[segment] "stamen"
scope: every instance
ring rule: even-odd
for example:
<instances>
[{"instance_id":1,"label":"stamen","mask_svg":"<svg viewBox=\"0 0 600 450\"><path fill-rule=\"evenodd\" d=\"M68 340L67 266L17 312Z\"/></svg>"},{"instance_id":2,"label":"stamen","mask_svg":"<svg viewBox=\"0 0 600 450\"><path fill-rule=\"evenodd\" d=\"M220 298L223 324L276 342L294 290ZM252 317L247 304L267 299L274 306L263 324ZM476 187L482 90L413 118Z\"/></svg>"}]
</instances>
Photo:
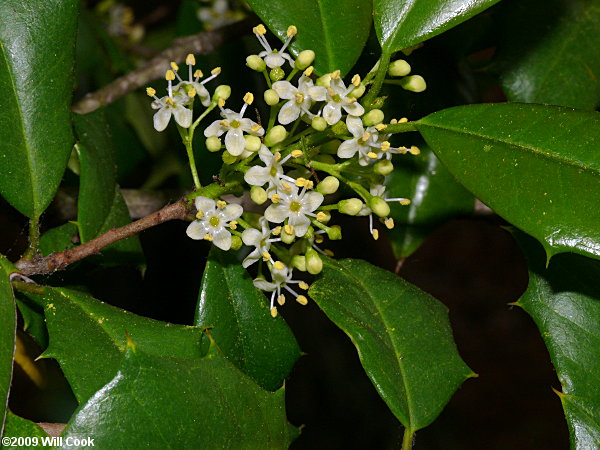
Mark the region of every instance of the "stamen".
<instances>
[{"instance_id":1,"label":"stamen","mask_svg":"<svg viewBox=\"0 0 600 450\"><path fill-rule=\"evenodd\" d=\"M276 261L273 266L277 270L283 270L285 269L285 265L280 261Z\"/></svg>"},{"instance_id":2,"label":"stamen","mask_svg":"<svg viewBox=\"0 0 600 450\"><path fill-rule=\"evenodd\" d=\"M235 230L237 229L237 224L239 223L235 220L234 220L230 222L229 223L229 227L230 229Z\"/></svg>"},{"instance_id":3,"label":"stamen","mask_svg":"<svg viewBox=\"0 0 600 450\"><path fill-rule=\"evenodd\" d=\"M191 53L187 55L186 60L186 64L188 65L192 65L192 66L196 64L195 56Z\"/></svg>"},{"instance_id":4,"label":"stamen","mask_svg":"<svg viewBox=\"0 0 600 450\"><path fill-rule=\"evenodd\" d=\"M328 249L325 249L324 252L327 256L332 257L334 256L334 252ZM375 231L377 231L376 229Z\"/></svg>"},{"instance_id":5,"label":"stamen","mask_svg":"<svg viewBox=\"0 0 600 450\"><path fill-rule=\"evenodd\" d=\"M221 67L216 67L211 70L211 74L215 76L220 74L221 72Z\"/></svg>"},{"instance_id":6,"label":"stamen","mask_svg":"<svg viewBox=\"0 0 600 450\"><path fill-rule=\"evenodd\" d=\"M298 31L296 26L292 25L288 27L287 32L287 37L291 37L296 35Z\"/></svg>"},{"instance_id":7,"label":"stamen","mask_svg":"<svg viewBox=\"0 0 600 450\"><path fill-rule=\"evenodd\" d=\"M305 178L301 177L300 177L295 181L295 185L299 187L304 187L306 184L307 180Z\"/></svg>"},{"instance_id":8,"label":"stamen","mask_svg":"<svg viewBox=\"0 0 600 450\"><path fill-rule=\"evenodd\" d=\"M384 222L385 226L389 229L393 229L394 227L394 222L393 218L386 218Z\"/></svg>"},{"instance_id":9,"label":"stamen","mask_svg":"<svg viewBox=\"0 0 600 450\"><path fill-rule=\"evenodd\" d=\"M381 150L384 152L388 151L391 145L389 141L385 141L381 143Z\"/></svg>"},{"instance_id":10,"label":"stamen","mask_svg":"<svg viewBox=\"0 0 600 450\"><path fill-rule=\"evenodd\" d=\"M213 241L213 237L212 235L207 233L207 234L204 235L203 239L208 241L211 242Z\"/></svg>"},{"instance_id":11,"label":"stamen","mask_svg":"<svg viewBox=\"0 0 600 450\"><path fill-rule=\"evenodd\" d=\"M352 79L351 82L354 86L358 87L360 85L361 79L360 75L356 74L355 74Z\"/></svg>"},{"instance_id":12,"label":"stamen","mask_svg":"<svg viewBox=\"0 0 600 450\"><path fill-rule=\"evenodd\" d=\"M390 122L390 124L397 124L398 122L398 120L396 119L391 119Z\"/></svg>"},{"instance_id":13,"label":"stamen","mask_svg":"<svg viewBox=\"0 0 600 450\"><path fill-rule=\"evenodd\" d=\"M192 97L196 96L197 92L196 92L195 88L191 88L188 92L188 96L191 98L194 98Z\"/></svg>"},{"instance_id":14,"label":"stamen","mask_svg":"<svg viewBox=\"0 0 600 450\"><path fill-rule=\"evenodd\" d=\"M310 66L304 71L304 75L308 77L313 74L314 68L313 66Z\"/></svg>"},{"instance_id":15,"label":"stamen","mask_svg":"<svg viewBox=\"0 0 600 450\"><path fill-rule=\"evenodd\" d=\"M251 92L247 92L244 97L243 100L243 101L249 105L251 105L252 104L254 100L254 96Z\"/></svg>"},{"instance_id":16,"label":"stamen","mask_svg":"<svg viewBox=\"0 0 600 450\"><path fill-rule=\"evenodd\" d=\"M378 240L379 236L379 231L376 229L375 228L372 232L372 235L374 240Z\"/></svg>"},{"instance_id":17,"label":"stamen","mask_svg":"<svg viewBox=\"0 0 600 450\"><path fill-rule=\"evenodd\" d=\"M267 262L268 261L272 261L272 258L269 252L266 251L262 253L262 255L263 261Z\"/></svg>"},{"instance_id":18,"label":"stamen","mask_svg":"<svg viewBox=\"0 0 600 450\"><path fill-rule=\"evenodd\" d=\"M230 125L230 123L226 120L222 120L219 122L221 126L225 127L229 127Z\"/></svg>"},{"instance_id":19,"label":"stamen","mask_svg":"<svg viewBox=\"0 0 600 450\"><path fill-rule=\"evenodd\" d=\"M225 208L227 204L226 202L222 200L218 200L216 203L216 206L220 209L221 209Z\"/></svg>"},{"instance_id":20,"label":"stamen","mask_svg":"<svg viewBox=\"0 0 600 450\"><path fill-rule=\"evenodd\" d=\"M281 154L280 152L276 152L274 155L274 157L275 161L279 161L281 158Z\"/></svg>"},{"instance_id":21,"label":"stamen","mask_svg":"<svg viewBox=\"0 0 600 450\"><path fill-rule=\"evenodd\" d=\"M365 131L362 137L363 142L364 141L367 141L371 136L371 134L369 132Z\"/></svg>"},{"instance_id":22,"label":"stamen","mask_svg":"<svg viewBox=\"0 0 600 450\"><path fill-rule=\"evenodd\" d=\"M282 295L278 296L277 301L279 305L283 306L285 303L285 297L282 293Z\"/></svg>"},{"instance_id":23,"label":"stamen","mask_svg":"<svg viewBox=\"0 0 600 450\"><path fill-rule=\"evenodd\" d=\"M219 98L218 101L218 105L221 109L223 108L225 104L225 100L223 98Z\"/></svg>"},{"instance_id":24,"label":"stamen","mask_svg":"<svg viewBox=\"0 0 600 450\"><path fill-rule=\"evenodd\" d=\"M298 158L302 156L303 154L303 152L302 151L297 149L292 151L291 154L293 158Z\"/></svg>"},{"instance_id":25,"label":"stamen","mask_svg":"<svg viewBox=\"0 0 600 450\"><path fill-rule=\"evenodd\" d=\"M346 100L347 105L348 104L352 104L357 101L357 99L352 97L348 98Z\"/></svg>"},{"instance_id":26,"label":"stamen","mask_svg":"<svg viewBox=\"0 0 600 450\"><path fill-rule=\"evenodd\" d=\"M331 77L332 79L336 79L340 77L340 72L341 74L340 70L335 70L335 71L331 73Z\"/></svg>"},{"instance_id":27,"label":"stamen","mask_svg":"<svg viewBox=\"0 0 600 450\"><path fill-rule=\"evenodd\" d=\"M385 124L379 124L374 127L379 131L381 131L387 128L387 125Z\"/></svg>"},{"instance_id":28,"label":"stamen","mask_svg":"<svg viewBox=\"0 0 600 450\"><path fill-rule=\"evenodd\" d=\"M318 244L320 244L324 242L324 237L321 235L316 235L315 238L315 242Z\"/></svg>"},{"instance_id":29,"label":"stamen","mask_svg":"<svg viewBox=\"0 0 600 450\"><path fill-rule=\"evenodd\" d=\"M322 222L322 223L327 221L328 215L321 211L317 213L316 217L317 221Z\"/></svg>"},{"instance_id":30,"label":"stamen","mask_svg":"<svg viewBox=\"0 0 600 450\"><path fill-rule=\"evenodd\" d=\"M259 25L254 27L253 29L253 33L258 35L262 35L266 34L266 29L263 24L259 24Z\"/></svg>"},{"instance_id":31,"label":"stamen","mask_svg":"<svg viewBox=\"0 0 600 450\"><path fill-rule=\"evenodd\" d=\"M277 308L274 306L273 306L270 311L271 313L272 318L276 318L278 314Z\"/></svg>"},{"instance_id":32,"label":"stamen","mask_svg":"<svg viewBox=\"0 0 600 450\"><path fill-rule=\"evenodd\" d=\"M251 129L252 132L258 132L261 128L261 126L257 124L256 124L252 126Z\"/></svg>"},{"instance_id":33,"label":"stamen","mask_svg":"<svg viewBox=\"0 0 600 450\"><path fill-rule=\"evenodd\" d=\"M196 218L199 219L200 219L204 216L204 212L202 210L198 210L196 214Z\"/></svg>"},{"instance_id":34,"label":"stamen","mask_svg":"<svg viewBox=\"0 0 600 450\"><path fill-rule=\"evenodd\" d=\"M420 149L417 147L413 145L408 151L413 155L419 155L420 153Z\"/></svg>"},{"instance_id":35,"label":"stamen","mask_svg":"<svg viewBox=\"0 0 600 450\"><path fill-rule=\"evenodd\" d=\"M284 230L287 234L292 235L294 234L294 227L291 225L288 224L284 226Z\"/></svg>"},{"instance_id":36,"label":"stamen","mask_svg":"<svg viewBox=\"0 0 600 450\"><path fill-rule=\"evenodd\" d=\"M272 231L272 234L276 236L280 235L282 228L281 226L279 226L275 227Z\"/></svg>"},{"instance_id":37,"label":"stamen","mask_svg":"<svg viewBox=\"0 0 600 450\"><path fill-rule=\"evenodd\" d=\"M203 77L204 76L202 71L199 69L197 69L194 73L195 81L198 81L198 79Z\"/></svg>"},{"instance_id":38,"label":"stamen","mask_svg":"<svg viewBox=\"0 0 600 450\"><path fill-rule=\"evenodd\" d=\"M292 191L292 187L290 185L286 183L282 183L282 186L286 192L290 193Z\"/></svg>"},{"instance_id":39,"label":"stamen","mask_svg":"<svg viewBox=\"0 0 600 450\"><path fill-rule=\"evenodd\" d=\"M410 205L411 201L410 199L401 199L399 203L404 206Z\"/></svg>"},{"instance_id":40,"label":"stamen","mask_svg":"<svg viewBox=\"0 0 600 450\"><path fill-rule=\"evenodd\" d=\"M276 204L280 203L281 199L281 197L277 194L276 193L272 195L271 200L272 202Z\"/></svg>"},{"instance_id":41,"label":"stamen","mask_svg":"<svg viewBox=\"0 0 600 450\"><path fill-rule=\"evenodd\" d=\"M301 280L298 284L299 288L304 290L308 290L309 286L306 282L302 281Z\"/></svg>"},{"instance_id":42,"label":"stamen","mask_svg":"<svg viewBox=\"0 0 600 450\"><path fill-rule=\"evenodd\" d=\"M303 306L306 306L308 302L308 299L303 295L298 295L300 296L296 297L296 301Z\"/></svg>"},{"instance_id":43,"label":"stamen","mask_svg":"<svg viewBox=\"0 0 600 450\"><path fill-rule=\"evenodd\" d=\"M402 118L397 122L400 123L404 123L408 122L408 118L404 117Z\"/></svg>"},{"instance_id":44,"label":"stamen","mask_svg":"<svg viewBox=\"0 0 600 450\"><path fill-rule=\"evenodd\" d=\"M170 66L175 72L179 70L179 66L174 62L172 62L171 61Z\"/></svg>"},{"instance_id":45,"label":"stamen","mask_svg":"<svg viewBox=\"0 0 600 450\"><path fill-rule=\"evenodd\" d=\"M151 97L155 97L156 91L151 87L147 87L146 90L147 95Z\"/></svg>"}]
</instances>

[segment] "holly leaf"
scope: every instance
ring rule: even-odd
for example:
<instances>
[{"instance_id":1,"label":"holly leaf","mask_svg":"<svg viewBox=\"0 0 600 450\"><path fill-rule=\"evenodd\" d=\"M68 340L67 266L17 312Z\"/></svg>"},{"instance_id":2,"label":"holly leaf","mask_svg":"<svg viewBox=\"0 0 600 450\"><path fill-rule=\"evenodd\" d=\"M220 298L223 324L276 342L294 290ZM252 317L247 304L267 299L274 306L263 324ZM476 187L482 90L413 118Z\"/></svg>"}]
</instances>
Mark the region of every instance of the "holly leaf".
<instances>
[{"instance_id":1,"label":"holly leaf","mask_svg":"<svg viewBox=\"0 0 600 450\"><path fill-rule=\"evenodd\" d=\"M3 433L8 403L8 399L12 377L13 358L15 349L16 331L17 322L16 317L15 300L9 276L14 270L11 264L4 256L0 255L0 437Z\"/></svg>"}]
</instances>

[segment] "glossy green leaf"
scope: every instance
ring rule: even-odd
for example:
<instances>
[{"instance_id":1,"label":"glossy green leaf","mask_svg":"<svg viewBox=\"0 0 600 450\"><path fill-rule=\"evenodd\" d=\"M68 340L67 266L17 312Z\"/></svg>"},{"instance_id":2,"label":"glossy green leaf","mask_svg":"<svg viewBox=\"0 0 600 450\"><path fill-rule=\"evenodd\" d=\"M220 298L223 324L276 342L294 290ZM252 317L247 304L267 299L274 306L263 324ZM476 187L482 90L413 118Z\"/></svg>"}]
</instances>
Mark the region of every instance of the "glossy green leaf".
<instances>
[{"instance_id":1,"label":"glossy green leaf","mask_svg":"<svg viewBox=\"0 0 600 450\"><path fill-rule=\"evenodd\" d=\"M40 426L33 422L13 414L9 409L7 412L4 436L8 438L37 438L37 441L33 440L30 442L33 444L37 443L37 445L23 446L19 445L18 448L21 450L39 449L50 445L51 439L48 435ZM1 448L16 448L13 446L6 446L6 445Z\"/></svg>"},{"instance_id":2,"label":"glossy green leaf","mask_svg":"<svg viewBox=\"0 0 600 450\"><path fill-rule=\"evenodd\" d=\"M253 379L261 386L269 390L274 390L281 386L283 382L300 356L300 349L290 329L281 317L271 318L266 296L254 286L250 277L237 259L232 254L213 248L209 255L204 274L198 302L195 325L202 327L210 327L210 333L222 351L233 364Z\"/></svg>"},{"instance_id":3,"label":"glossy green leaf","mask_svg":"<svg viewBox=\"0 0 600 450\"><path fill-rule=\"evenodd\" d=\"M563 406L570 432L571 448L575 450L600 448L600 262L577 255L571 254L560 255L552 259L547 270L545 256L540 245L528 237L517 234L518 240L527 255L529 266L529 284L526 291L516 304L522 307L534 320L539 329L548 349L558 377L562 386L562 391L559 396Z\"/></svg>"},{"instance_id":4,"label":"glossy green leaf","mask_svg":"<svg viewBox=\"0 0 600 450\"><path fill-rule=\"evenodd\" d=\"M416 123L419 130L444 164L464 186L506 220L535 237L543 243L549 255L570 251L600 258L600 210L596 201L600 196L600 113L548 106L521 104L483 104L450 108L425 117Z\"/></svg>"},{"instance_id":5,"label":"glossy green leaf","mask_svg":"<svg viewBox=\"0 0 600 450\"><path fill-rule=\"evenodd\" d=\"M59 226L48 230L41 235L39 248L42 255L47 256L55 252L60 252L75 246L74 239L78 239L78 227L73 223L69 222Z\"/></svg>"},{"instance_id":6,"label":"glossy green leaf","mask_svg":"<svg viewBox=\"0 0 600 450\"><path fill-rule=\"evenodd\" d=\"M40 306L21 300L17 295L16 299L16 303L23 320L23 329L31 336L32 336L39 346L43 349L48 346L48 334L43 310Z\"/></svg>"},{"instance_id":7,"label":"glossy green leaf","mask_svg":"<svg viewBox=\"0 0 600 450\"><path fill-rule=\"evenodd\" d=\"M362 364L367 374L383 399L403 425L413 431L426 427L436 418L459 386L468 378L474 375L460 357L454 342L445 306L429 295L396 275L362 261L349 259L337 261L326 259L322 275L310 288L309 294L330 319L348 335L356 347Z\"/></svg>"},{"instance_id":8,"label":"glossy green leaf","mask_svg":"<svg viewBox=\"0 0 600 450\"><path fill-rule=\"evenodd\" d=\"M276 0L266 2L262 0L249 0L248 2L255 12L282 41L286 41L286 33L289 26L294 24L298 29L298 33L292 42L291 47L294 54L307 49L313 50L316 54L314 65L316 72L320 74L340 70L343 76L350 70L359 57L368 38L372 20L371 16L372 0L300 0L296 1ZM289 66L286 62L285 70L289 70ZM274 47L281 48L280 44Z\"/></svg>"},{"instance_id":9,"label":"glossy green leaf","mask_svg":"<svg viewBox=\"0 0 600 450\"><path fill-rule=\"evenodd\" d=\"M196 327L175 325L142 317L101 302L88 295L70 289L45 287L42 294L27 296L34 302L44 308L50 343L43 356L57 359L79 402L84 402L115 376L126 348L127 334L145 351L154 355L177 358L196 358L202 355L202 330Z\"/></svg>"},{"instance_id":10,"label":"glossy green leaf","mask_svg":"<svg viewBox=\"0 0 600 450\"><path fill-rule=\"evenodd\" d=\"M72 78L78 0L3 0L0 5L0 90L3 96L0 121L3 125L0 131L0 192L4 198L22 213L30 217L38 217L50 203L62 178L73 144L69 109L73 82Z\"/></svg>"},{"instance_id":11,"label":"glossy green leaf","mask_svg":"<svg viewBox=\"0 0 600 450\"><path fill-rule=\"evenodd\" d=\"M63 435L64 439L93 437L96 448L129 449L134 442L136 448L158 448L171 449L196 448L287 449L295 432L286 419L283 388L273 393L262 389L231 364L213 343L206 358L185 360L161 358L144 353L136 348L128 350L116 376L74 415Z\"/></svg>"},{"instance_id":12,"label":"glossy green leaf","mask_svg":"<svg viewBox=\"0 0 600 450\"><path fill-rule=\"evenodd\" d=\"M12 370L15 347L16 329L16 316L15 301L9 276L13 269L11 263L4 256L0 255L0 436L2 436L3 432L7 408L8 398L12 377Z\"/></svg>"},{"instance_id":13,"label":"glossy green leaf","mask_svg":"<svg viewBox=\"0 0 600 450\"><path fill-rule=\"evenodd\" d=\"M402 197L411 199L410 205L403 206L396 202L390 202L391 216L394 220L396 226L388 232L395 254L397 258L405 258L412 254L432 231L454 217L472 213L474 206L474 197L456 181L431 150L426 146L420 146L421 154L415 157L406 157L400 160L396 160L395 169L386 182L388 196L392 198Z\"/></svg>"},{"instance_id":14,"label":"glossy green leaf","mask_svg":"<svg viewBox=\"0 0 600 450\"><path fill-rule=\"evenodd\" d=\"M395 52L416 45L457 25L495 4L500 0L373 0L375 30L384 51Z\"/></svg>"},{"instance_id":15,"label":"glossy green leaf","mask_svg":"<svg viewBox=\"0 0 600 450\"><path fill-rule=\"evenodd\" d=\"M600 3L594 0L523 0L507 4L501 15L500 29L503 34L500 41L495 68L499 70L501 82L509 100L522 102L551 104L586 109L595 109L600 103Z\"/></svg>"}]
</instances>

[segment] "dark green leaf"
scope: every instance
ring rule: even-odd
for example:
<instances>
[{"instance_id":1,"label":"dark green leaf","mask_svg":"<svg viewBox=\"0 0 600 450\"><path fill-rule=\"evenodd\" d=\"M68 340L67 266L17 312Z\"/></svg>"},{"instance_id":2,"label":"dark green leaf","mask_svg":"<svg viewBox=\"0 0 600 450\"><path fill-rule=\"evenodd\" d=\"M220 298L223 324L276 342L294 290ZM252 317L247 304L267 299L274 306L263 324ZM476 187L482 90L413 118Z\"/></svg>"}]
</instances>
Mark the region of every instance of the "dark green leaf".
<instances>
[{"instance_id":1,"label":"dark green leaf","mask_svg":"<svg viewBox=\"0 0 600 450\"><path fill-rule=\"evenodd\" d=\"M24 331L31 335L41 348L47 348L48 344L48 334L43 309L37 305L31 304L30 302L24 301L17 297L16 299L16 303L24 322L23 327Z\"/></svg>"},{"instance_id":2,"label":"dark green leaf","mask_svg":"<svg viewBox=\"0 0 600 450\"><path fill-rule=\"evenodd\" d=\"M275 390L281 385L300 356L299 347L290 329L281 317L272 319L265 295L255 287L246 271L232 254L212 248L203 277L202 288L199 294L197 316L194 324L201 327L211 327L210 332L222 351L232 363L266 389Z\"/></svg>"},{"instance_id":3,"label":"dark green leaf","mask_svg":"<svg viewBox=\"0 0 600 450\"><path fill-rule=\"evenodd\" d=\"M6 437L23 438L38 438L37 445L25 446L19 446L19 450L29 450L42 448L50 443L43 444L42 438L47 439L49 442L51 439L45 431L39 426L33 422L15 415L9 409L7 412L4 436ZM8 446L2 446L2 448L11 448Z\"/></svg>"},{"instance_id":4,"label":"dark green leaf","mask_svg":"<svg viewBox=\"0 0 600 450\"><path fill-rule=\"evenodd\" d=\"M338 261L326 259L322 275L310 288L309 294L329 318L349 336L357 348L362 365L381 396L402 424L413 432L430 424L438 415L464 380L474 375L459 356L453 339L446 308L434 298L393 274L362 261L349 259Z\"/></svg>"},{"instance_id":5,"label":"dark green leaf","mask_svg":"<svg viewBox=\"0 0 600 450\"><path fill-rule=\"evenodd\" d=\"M60 226L50 229L43 233L40 239L40 253L45 256L47 256L55 252L60 252L75 246L73 240L78 237L78 229L76 225L70 222L68 222Z\"/></svg>"},{"instance_id":6,"label":"dark green leaf","mask_svg":"<svg viewBox=\"0 0 600 450\"><path fill-rule=\"evenodd\" d=\"M600 193L600 114L548 106L521 104L483 104L451 108L425 117L416 123L419 130L444 164L464 186L506 220L535 237L543 243L549 255L571 251L598 258L600 254L600 210L597 203Z\"/></svg>"},{"instance_id":7,"label":"dark green leaf","mask_svg":"<svg viewBox=\"0 0 600 450\"><path fill-rule=\"evenodd\" d=\"M0 90L3 94L2 108L0 108L0 121L3 125L0 134L0 192L4 198L22 213L30 217L38 217L46 208L54 196L63 175L73 144L69 108L70 104L78 0L3 0L0 5Z\"/></svg>"},{"instance_id":8,"label":"dark green leaf","mask_svg":"<svg viewBox=\"0 0 600 450\"><path fill-rule=\"evenodd\" d=\"M533 240L518 233L517 238L527 256L530 268L529 273L529 284L527 290L516 304L522 307L535 321L548 349L562 387L562 392L559 396L563 406L569 427L572 449L597 449L600 445L600 262L577 255L571 254L560 255L552 259L547 270L545 266L546 260L541 247Z\"/></svg>"},{"instance_id":9,"label":"dark green leaf","mask_svg":"<svg viewBox=\"0 0 600 450\"><path fill-rule=\"evenodd\" d=\"M67 289L46 287L42 295L29 295L30 299L44 308L50 341L50 345L43 355L57 359L79 402L84 402L105 384L113 378L119 367L126 348L126 332L145 351L154 355L178 358L195 358L202 354L202 333L200 328L188 326L175 325L138 316L101 302L85 294Z\"/></svg>"},{"instance_id":10,"label":"dark green leaf","mask_svg":"<svg viewBox=\"0 0 600 450\"><path fill-rule=\"evenodd\" d=\"M500 29L504 33L501 39L497 55L496 68L500 70L501 82L509 100L533 103L545 103L585 109L594 109L600 104L600 3L594 0L522 0L509 3L501 16Z\"/></svg>"},{"instance_id":11,"label":"dark green leaf","mask_svg":"<svg viewBox=\"0 0 600 450\"><path fill-rule=\"evenodd\" d=\"M408 1L386 0L373 0L375 29L383 50L387 52L395 52L415 45L441 33L461 23L498 2L500 0L412 0Z\"/></svg>"},{"instance_id":12,"label":"dark green leaf","mask_svg":"<svg viewBox=\"0 0 600 450\"><path fill-rule=\"evenodd\" d=\"M474 205L474 197L461 186L441 163L432 151L426 146L421 146L421 155L414 157L407 157L395 165L395 169L386 182L388 196L393 198L402 197L411 199L411 205L403 206L395 202L390 203L391 213L396 226L388 232L396 257L403 258L413 253L433 230L452 218L460 215L472 213Z\"/></svg>"},{"instance_id":13,"label":"dark green leaf","mask_svg":"<svg viewBox=\"0 0 600 450\"><path fill-rule=\"evenodd\" d=\"M172 449L197 448L282 449L289 447L295 430L288 424L285 413L284 388L272 393L262 389L235 368L213 344L205 358L188 360L159 358L135 349L128 350L117 375L84 406L74 415L63 435L66 441L69 437L79 438L92 437L97 448L130 449L134 442L136 448L155 448Z\"/></svg>"},{"instance_id":14,"label":"dark green leaf","mask_svg":"<svg viewBox=\"0 0 600 450\"><path fill-rule=\"evenodd\" d=\"M16 318L15 301L9 276L13 270L12 265L4 256L0 255L0 435L2 437L7 408L8 398L11 382L16 333Z\"/></svg>"},{"instance_id":15,"label":"dark green leaf","mask_svg":"<svg viewBox=\"0 0 600 450\"><path fill-rule=\"evenodd\" d=\"M285 42L288 26L295 25L298 29L298 33L292 42L291 47L294 53L309 49L315 51L316 57L314 64L316 72L320 74L331 72L339 69L343 76L351 69L360 55L367 40L371 26L371 0L301 0L297 1L275 0L266 2L262 0L249 0L249 4L258 15L281 40Z\"/></svg>"}]
</instances>

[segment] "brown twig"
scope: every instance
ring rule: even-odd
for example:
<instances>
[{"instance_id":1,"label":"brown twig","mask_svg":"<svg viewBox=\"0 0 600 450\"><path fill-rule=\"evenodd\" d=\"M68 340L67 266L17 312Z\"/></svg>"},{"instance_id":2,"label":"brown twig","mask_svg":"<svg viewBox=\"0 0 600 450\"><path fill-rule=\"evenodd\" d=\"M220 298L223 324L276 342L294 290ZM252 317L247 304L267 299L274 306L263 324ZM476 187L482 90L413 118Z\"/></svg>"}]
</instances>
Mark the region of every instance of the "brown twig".
<instances>
[{"instance_id":1,"label":"brown twig","mask_svg":"<svg viewBox=\"0 0 600 450\"><path fill-rule=\"evenodd\" d=\"M110 104L130 92L143 86L147 83L164 75L165 70L168 69L170 61L182 62L188 53L201 54L209 54L225 43L246 33L257 20L255 16L251 17L227 26L176 39L171 47L163 51L143 66L117 79L95 92L87 94L84 98L74 105L72 110L80 114L86 114L94 111L102 106Z\"/></svg>"},{"instance_id":2,"label":"brown twig","mask_svg":"<svg viewBox=\"0 0 600 450\"><path fill-rule=\"evenodd\" d=\"M156 212L125 226L112 229L94 239L74 248L52 254L46 257L37 256L30 260L20 260L15 265L21 274L28 276L40 274L46 274L63 269L75 262L94 254L98 254L104 248L118 241L132 236L144 230L165 222L176 219L185 219L192 212L185 198L175 203L169 205Z\"/></svg>"}]
</instances>

